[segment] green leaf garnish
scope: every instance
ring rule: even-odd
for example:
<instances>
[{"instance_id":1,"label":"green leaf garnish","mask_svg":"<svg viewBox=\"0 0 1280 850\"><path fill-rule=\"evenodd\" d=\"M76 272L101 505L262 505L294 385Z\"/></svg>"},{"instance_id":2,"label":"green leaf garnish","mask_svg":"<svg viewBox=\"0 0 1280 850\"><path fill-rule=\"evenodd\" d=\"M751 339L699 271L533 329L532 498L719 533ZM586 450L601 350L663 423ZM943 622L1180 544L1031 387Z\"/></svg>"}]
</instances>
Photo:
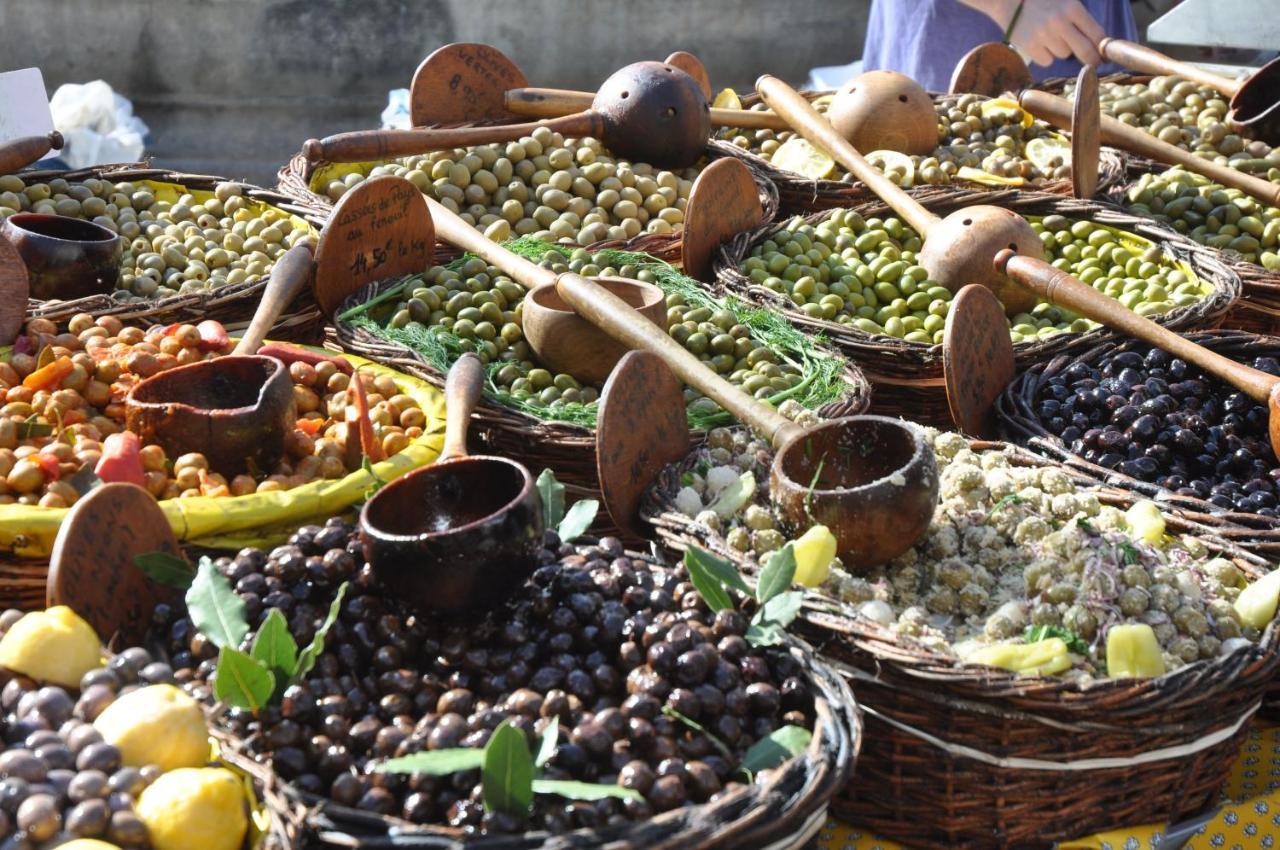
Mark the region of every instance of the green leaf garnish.
<instances>
[{"instance_id":1,"label":"green leaf garnish","mask_svg":"<svg viewBox=\"0 0 1280 850\"><path fill-rule=\"evenodd\" d=\"M503 721L493 732L485 748L481 779L485 810L498 811L517 817L526 817L533 800L534 761L530 755L524 733L512 725L509 719Z\"/></svg>"},{"instance_id":2,"label":"green leaf garnish","mask_svg":"<svg viewBox=\"0 0 1280 850\"><path fill-rule=\"evenodd\" d=\"M373 769L378 773L418 773L439 776L481 768L484 763L484 750L468 748L450 748L439 750L416 753L387 760L376 765Z\"/></svg>"},{"instance_id":3,"label":"green leaf garnish","mask_svg":"<svg viewBox=\"0 0 1280 850\"><path fill-rule=\"evenodd\" d=\"M557 527L564 515L565 505L565 486L557 481L551 469L544 469L537 479L536 484L542 502L545 526L550 527Z\"/></svg>"},{"instance_id":4,"label":"green leaf garnish","mask_svg":"<svg viewBox=\"0 0 1280 850\"><path fill-rule=\"evenodd\" d=\"M596 518L599 508L599 501L594 499L584 499L577 502L570 508L558 524L557 531L561 541L570 541L582 536Z\"/></svg>"},{"instance_id":5,"label":"green leaf garnish","mask_svg":"<svg viewBox=\"0 0 1280 850\"><path fill-rule=\"evenodd\" d=\"M341 609L341 604L348 588L349 582L344 582L339 587L336 595L330 606L327 616L309 644L302 652L299 657L295 673L296 678L301 679L305 677L313 667L317 658L323 651L327 634L337 619Z\"/></svg>"},{"instance_id":6,"label":"green leaf garnish","mask_svg":"<svg viewBox=\"0 0 1280 850\"><path fill-rule=\"evenodd\" d=\"M195 575L187 591L185 601L194 626L219 648L237 648L251 629L246 621L244 602L235 593L230 583L217 569L211 559L204 557L199 560Z\"/></svg>"},{"instance_id":7,"label":"green leaf garnish","mask_svg":"<svg viewBox=\"0 0 1280 850\"><path fill-rule=\"evenodd\" d=\"M196 572L185 559L165 552L157 552L142 553L134 556L134 564L144 572L151 580L168 587L185 590L190 587Z\"/></svg>"},{"instance_id":8,"label":"green leaf garnish","mask_svg":"<svg viewBox=\"0 0 1280 850\"><path fill-rule=\"evenodd\" d=\"M773 553L761 571L757 584L756 599L762 605L790 587L794 579L796 568L793 543L789 542L784 546Z\"/></svg>"},{"instance_id":9,"label":"green leaf garnish","mask_svg":"<svg viewBox=\"0 0 1280 850\"><path fill-rule=\"evenodd\" d=\"M812 734L809 730L793 725L787 725L776 730L752 746L744 756L741 767L753 775L759 771L780 766L790 759L803 753L812 739Z\"/></svg>"},{"instance_id":10,"label":"green leaf garnish","mask_svg":"<svg viewBox=\"0 0 1280 850\"><path fill-rule=\"evenodd\" d=\"M298 662L298 648L295 640L289 631L287 622L278 608L272 608L255 636L251 647L250 656L268 669L277 674L278 679L287 680L296 673Z\"/></svg>"},{"instance_id":11,"label":"green leaf garnish","mask_svg":"<svg viewBox=\"0 0 1280 850\"><path fill-rule=\"evenodd\" d=\"M535 793L557 795L568 799L590 801L608 798L642 801L643 797L639 792L616 785L611 785L564 780L535 779L532 784L532 789Z\"/></svg>"},{"instance_id":12,"label":"green leaf garnish","mask_svg":"<svg viewBox=\"0 0 1280 850\"><path fill-rule=\"evenodd\" d=\"M250 656L231 646L222 646L214 678L214 693L216 698L231 705L256 712L268 703L275 687L274 678L268 669Z\"/></svg>"},{"instance_id":13,"label":"green leaf garnish","mask_svg":"<svg viewBox=\"0 0 1280 850\"><path fill-rule=\"evenodd\" d=\"M717 611L734 608L734 603L719 579L708 570L706 564L713 556L696 548L691 548L685 551L684 563L696 590L712 611Z\"/></svg>"}]
</instances>

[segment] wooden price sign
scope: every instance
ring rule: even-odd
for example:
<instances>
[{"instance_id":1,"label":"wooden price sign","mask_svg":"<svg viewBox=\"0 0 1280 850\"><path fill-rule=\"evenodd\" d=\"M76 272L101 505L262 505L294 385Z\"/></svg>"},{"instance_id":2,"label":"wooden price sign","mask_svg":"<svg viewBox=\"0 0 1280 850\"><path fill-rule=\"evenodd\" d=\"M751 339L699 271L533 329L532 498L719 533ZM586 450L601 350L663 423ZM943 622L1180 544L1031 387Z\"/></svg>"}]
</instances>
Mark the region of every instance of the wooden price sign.
<instances>
[{"instance_id":1,"label":"wooden price sign","mask_svg":"<svg viewBox=\"0 0 1280 850\"><path fill-rule=\"evenodd\" d=\"M1015 376L1014 353L1004 307L990 289L972 284L962 288L955 297L947 321L943 344L943 366L948 405L953 421L962 432L973 436L987 438L995 434L993 404Z\"/></svg>"},{"instance_id":2,"label":"wooden price sign","mask_svg":"<svg viewBox=\"0 0 1280 850\"><path fill-rule=\"evenodd\" d=\"M55 539L51 555L46 594L47 606L68 605L91 625L105 643L118 633L127 645L135 645L145 638L155 606L176 599L176 591L152 581L134 561L136 556L158 551L181 558L182 552L162 510L150 494L138 486L125 483L107 483L93 489L70 509Z\"/></svg>"},{"instance_id":3,"label":"wooden price sign","mask_svg":"<svg viewBox=\"0 0 1280 850\"><path fill-rule=\"evenodd\" d=\"M405 178L385 175L361 183L340 198L324 230L316 252L315 299L324 312L331 317L348 295L371 282L425 271L433 264L435 235L432 220L421 192Z\"/></svg>"},{"instance_id":4,"label":"wooden price sign","mask_svg":"<svg viewBox=\"0 0 1280 850\"><path fill-rule=\"evenodd\" d=\"M740 160L723 157L711 163L696 179L687 202L682 240L682 263L685 274L701 281L710 282L714 255L720 244L730 237L759 225L764 217L758 189L749 170Z\"/></svg>"},{"instance_id":5,"label":"wooden price sign","mask_svg":"<svg viewBox=\"0 0 1280 850\"><path fill-rule=\"evenodd\" d=\"M967 53L956 66L950 82L949 92L953 94L974 93L991 97L997 97L1006 92L1014 92L1031 86L1034 80L1024 60L1012 47L998 41L980 45Z\"/></svg>"},{"instance_id":6,"label":"wooden price sign","mask_svg":"<svg viewBox=\"0 0 1280 850\"><path fill-rule=\"evenodd\" d=\"M428 56L415 71L410 90L410 116L415 127L433 123L455 123L491 120L496 116L510 115L505 99L506 90L528 87L528 80L516 65L500 51L487 45L475 43L456 43L443 46ZM448 97L440 97L439 92L449 92Z\"/></svg>"}]
</instances>

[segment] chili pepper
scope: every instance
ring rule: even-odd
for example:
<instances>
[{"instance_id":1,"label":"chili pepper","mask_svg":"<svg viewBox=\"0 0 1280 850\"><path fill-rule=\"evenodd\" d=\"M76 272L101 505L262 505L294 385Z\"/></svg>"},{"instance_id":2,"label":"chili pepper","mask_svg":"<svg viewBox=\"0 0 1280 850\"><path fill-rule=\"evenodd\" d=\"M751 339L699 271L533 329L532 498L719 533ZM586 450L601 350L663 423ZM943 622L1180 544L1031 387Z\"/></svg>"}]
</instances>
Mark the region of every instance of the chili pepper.
<instances>
[{"instance_id":1,"label":"chili pepper","mask_svg":"<svg viewBox=\"0 0 1280 850\"><path fill-rule=\"evenodd\" d=\"M229 345L230 340L226 330L222 324L215 320L206 320L199 323L197 327L201 340L199 346L200 350L205 352L212 351L221 351Z\"/></svg>"},{"instance_id":2,"label":"chili pepper","mask_svg":"<svg viewBox=\"0 0 1280 850\"><path fill-rule=\"evenodd\" d=\"M969 662L1004 668L1023 675L1052 675L1071 668L1068 646L1061 638L1055 637L1029 644L999 644L980 648L965 659Z\"/></svg>"},{"instance_id":3,"label":"chili pepper","mask_svg":"<svg viewBox=\"0 0 1280 850\"><path fill-rule=\"evenodd\" d=\"M95 474L106 483L122 482L145 486L144 469L140 454L141 443L139 438L134 432L122 431L107 436L103 442L101 456L95 468Z\"/></svg>"},{"instance_id":4,"label":"chili pepper","mask_svg":"<svg viewBox=\"0 0 1280 850\"><path fill-rule=\"evenodd\" d=\"M274 357L281 360L287 366L295 362L302 362L314 366L324 362L330 362L340 371L351 376L354 372L352 364L342 358L326 355L297 346L284 343L268 343L258 350L258 355Z\"/></svg>"},{"instance_id":5,"label":"chili pepper","mask_svg":"<svg viewBox=\"0 0 1280 850\"><path fill-rule=\"evenodd\" d=\"M51 481L58 480L61 476L60 462L56 456L41 452L28 456L28 459L37 464L43 473L46 479Z\"/></svg>"},{"instance_id":6,"label":"chili pepper","mask_svg":"<svg viewBox=\"0 0 1280 850\"><path fill-rule=\"evenodd\" d=\"M302 418L297 420L296 424L296 428L311 436L313 436L321 431L324 425L324 420L320 418Z\"/></svg>"},{"instance_id":7,"label":"chili pepper","mask_svg":"<svg viewBox=\"0 0 1280 850\"><path fill-rule=\"evenodd\" d=\"M63 356L44 366L35 370L24 379L23 386L36 391L44 390L49 391L60 389L61 381L73 371L74 364L70 357Z\"/></svg>"},{"instance_id":8,"label":"chili pepper","mask_svg":"<svg viewBox=\"0 0 1280 850\"><path fill-rule=\"evenodd\" d=\"M1151 626L1146 624L1124 624L1112 626L1107 635L1106 654L1108 676L1113 678L1154 677L1165 674L1166 668L1160 645Z\"/></svg>"},{"instance_id":9,"label":"chili pepper","mask_svg":"<svg viewBox=\"0 0 1280 850\"><path fill-rule=\"evenodd\" d=\"M348 387L353 389L355 407L357 411L359 439L362 452L371 462L378 462L384 459L384 455L381 444L376 438L370 414L366 391L359 375L354 374ZM348 434L348 441L352 436Z\"/></svg>"}]
</instances>

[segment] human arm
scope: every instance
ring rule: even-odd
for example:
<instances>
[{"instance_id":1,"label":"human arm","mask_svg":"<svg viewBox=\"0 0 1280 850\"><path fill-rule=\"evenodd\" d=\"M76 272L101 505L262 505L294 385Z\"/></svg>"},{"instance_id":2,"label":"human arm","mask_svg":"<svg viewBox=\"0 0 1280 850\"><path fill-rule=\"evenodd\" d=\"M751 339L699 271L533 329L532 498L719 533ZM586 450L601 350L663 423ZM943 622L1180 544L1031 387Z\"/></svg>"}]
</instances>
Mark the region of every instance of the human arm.
<instances>
[{"instance_id":1,"label":"human arm","mask_svg":"<svg viewBox=\"0 0 1280 850\"><path fill-rule=\"evenodd\" d=\"M1096 66L1102 62L1096 46L1105 35L1102 28L1079 0L1023 0L1021 10L1008 40L1037 65L1050 65L1055 58L1066 58L1073 55L1083 64ZM963 4L984 14L1003 30L1007 29L1019 7L1019 0L958 0Z\"/></svg>"}]
</instances>

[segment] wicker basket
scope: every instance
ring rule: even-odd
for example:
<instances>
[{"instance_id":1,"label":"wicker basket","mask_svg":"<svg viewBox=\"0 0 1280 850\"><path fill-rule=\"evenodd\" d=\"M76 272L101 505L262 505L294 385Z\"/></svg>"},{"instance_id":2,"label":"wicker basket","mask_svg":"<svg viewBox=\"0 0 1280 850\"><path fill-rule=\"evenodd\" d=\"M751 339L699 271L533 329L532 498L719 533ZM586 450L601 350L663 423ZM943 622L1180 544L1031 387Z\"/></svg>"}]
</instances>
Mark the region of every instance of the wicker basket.
<instances>
[{"instance_id":1,"label":"wicker basket","mask_svg":"<svg viewBox=\"0 0 1280 850\"><path fill-rule=\"evenodd\" d=\"M1272 559L1280 559L1280 518L1268 518L1256 514L1227 511L1202 499L1176 494L1157 486L1092 463L1070 452L1060 439L1046 431L1036 414L1035 400L1040 387L1052 376L1076 362L1090 362L1141 343L1110 340L1068 357L1058 357L1031 367L1017 377L998 400L996 409L1001 428L1009 438L1026 445L1036 453L1068 465L1074 473L1091 483L1101 484L1114 491L1128 494L1129 498L1155 499L1167 510L1216 536ZM1280 355L1280 338L1256 336L1242 331L1218 331L1190 334L1188 338L1232 359L1241 360L1263 355Z\"/></svg>"},{"instance_id":2,"label":"wicker basket","mask_svg":"<svg viewBox=\"0 0 1280 850\"><path fill-rule=\"evenodd\" d=\"M267 283L266 277L214 289L190 293L181 293L154 300L122 300L108 293L64 301L29 301L27 315L62 322L79 313L88 313L95 316L114 315L125 321L153 323L196 322L208 319L218 320L233 331L246 328ZM127 165L105 165L73 171L25 171L16 175L29 184L61 178L71 182L92 178L118 182L145 180L179 184L189 189L211 191L222 178L150 168L146 162ZM271 331L273 338L305 342L318 342L323 332L322 315L308 292L299 296L277 320ZM245 196L302 217L318 231L324 221L313 212L284 194L241 183Z\"/></svg>"},{"instance_id":3,"label":"wicker basket","mask_svg":"<svg viewBox=\"0 0 1280 850\"><path fill-rule=\"evenodd\" d=\"M1273 623L1259 645L1227 657L1191 665L1158 678L1098 681L1087 687L1050 677L1022 677L993 668L957 665L955 657L925 649L870 621L847 615L838 602L820 593L806 598L802 632L850 682L866 715L867 731L855 778L832 805L835 815L913 848L1048 848L1053 842L1125 825L1177 821L1212 807L1280 665L1280 630ZM671 465L647 495L643 511L665 545L680 551L694 545L732 560L748 574L759 566L673 506L682 473L693 467L695 453L683 464ZM1205 544L1255 576L1267 569L1266 562L1181 517L1169 517L1170 529L1200 536ZM1014 466L1059 466L1081 487L1090 481L1078 471L1008 444L974 441L973 449L1003 449ZM1123 506L1137 499L1133 493L1098 491L1099 499Z\"/></svg>"},{"instance_id":4,"label":"wicker basket","mask_svg":"<svg viewBox=\"0 0 1280 850\"><path fill-rule=\"evenodd\" d=\"M489 397L482 397L472 424L472 432L489 452L518 460L534 471L549 467L576 498L599 498L594 429L570 423L538 419L520 411L506 407ZM364 356L443 387L445 376L409 347L376 336L368 330L339 320L335 325L337 345L346 351ZM846 392L841 399L822 408L818 414L829 417L852 415L865 411L870 402L870 385L855 364L847 361L841 370ZM399 283L393 280L372 284L352 295L338 312L339 317L348 309L368 301Z\"/></svg>"},{"instance_id":5,"label":"wicker basket","mask_svg":"<svg viewBox=\"0 0 1280 850\"><path fill-rule=\"evenodd\" d=\"M312 162L299 152L278 173L277 190L292 200L297 208L306 210L310 217L326 220L334 205L333 200L312 191L311 180L316 171L328 165L328 162ZM628 240L605 240L586 246L592 251L611 249L642 252L676 265L680 265L682 241L678 232L670 234L641 234ZM779 209L778 189L769 175L748 161L748 167L756 183L763 211L763 222L773 221ZM712 160L732 155L726 146L710 143L706 155ZM448 126L478 126L473 123Z\"/></svg>"},{"instance_id":6,"label":"wicker basket","mask_svg":"<svg viewBox=\"0 0 1280 850\"><path fill-rule=\"evenodd\" d=\"M797 326L822 335L832 346L860 364L875 388L877 412L946 427L950 424L943 379L941 346L910 342L887 336L872 335L840 323L807 317L783 296L753 282L738 270L754 246L786 225L778 222L745 233L722 245L714 263L719 287L752 302L782 311ZM1010 190L982 192L934 187L910 191L916 200L940 216L969 204L994 204L1031 216L1056 214L1089 220L1139 235L1158 245L1166 255L1188 263L1201 279L1214 283L1214 292L1194 304L1154 317L1161 325L1178 330L1195 330L1216 327L1238 298L1241 286L1239 276L1218 257L1218 252L1199 245L1156 222L1129 215L1106 205L1043 193L1029 193ZM1014 345L1019 369L1060 354L1087 349L1103 340L1116 338L1111 330L1100 328L1080 334L1061 334L1045 340ZM853 207L864 216L881 215L892 211L878 199ZM815 224L831 214L827 211L812 214L805 220Z\"/></svg>"},{"instance_id":7,"label":"wicker basket","mask_svg":"<svg viewBox=\"0 0 1280 850\"><path fill-rule=\"evenodd\" d=\"M755 171L769 179L777 186L781 210L786 214L803 213L855 205L875 200L876 196L862 184L829 179L813 180L779 168L758 154L723 140L715 140L711 145L722 154L739 158ZM1097 192L1101 193L1123 179L1126 171L1126 155L1117 150L1103 146L1100 151ZM1026 189L1068 196L1073 194L1072 183L1068 178L1027 185ZM937 105L951 105L962 95L934 93L930 96ZM983 191L985 187L977 183L959 182L949 185L974 191ZM754 92L742 98L744 109L760 103L759 95ZM800 94L810 100L832 93L807 91Z\"/></svg>"}]
</instances>

